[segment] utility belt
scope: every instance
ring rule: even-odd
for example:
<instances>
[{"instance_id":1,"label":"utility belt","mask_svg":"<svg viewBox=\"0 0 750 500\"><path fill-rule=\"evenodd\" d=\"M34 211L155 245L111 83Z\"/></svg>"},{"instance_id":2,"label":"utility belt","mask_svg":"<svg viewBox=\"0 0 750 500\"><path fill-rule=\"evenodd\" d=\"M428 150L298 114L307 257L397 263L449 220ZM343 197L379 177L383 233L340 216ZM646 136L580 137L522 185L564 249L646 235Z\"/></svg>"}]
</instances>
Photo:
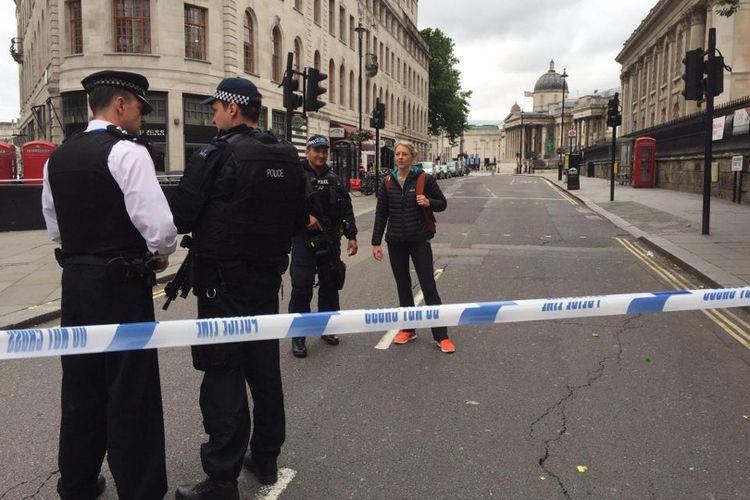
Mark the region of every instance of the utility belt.
<instances>
[{"instance_id":1,"label":"utility belt","mask_svg":"<svg viewBox=\"0 0 750 500\"><path fill-rule=\"evenodd\" d=\"M193 292L196 296L204 295L209 298L215 297L218 292L230 293L246 284L245 275L254 270L267 269L281 276L285 273L289 265L289 258L287 254L278 256L247 259L219 260L196 254L192 272Z\"/></svg>"},{"instance_id":2,"label":"utility belt","mask_svg":"<svg viewBox=\"0 0 750 500\"><path fill-rule=\"evenodd\" d=\"M90 254L82 254L64 255L60 248L55 248L55 258L60 267L67 265L83 265L103 267L109 281L114 284L120 284L133 281L145 281L147 285L152 286L156 285L156 279L154 269L155 262L153 256L149 254L142 256L125 256L107 257Z\"/></svg>"}]
</instances>

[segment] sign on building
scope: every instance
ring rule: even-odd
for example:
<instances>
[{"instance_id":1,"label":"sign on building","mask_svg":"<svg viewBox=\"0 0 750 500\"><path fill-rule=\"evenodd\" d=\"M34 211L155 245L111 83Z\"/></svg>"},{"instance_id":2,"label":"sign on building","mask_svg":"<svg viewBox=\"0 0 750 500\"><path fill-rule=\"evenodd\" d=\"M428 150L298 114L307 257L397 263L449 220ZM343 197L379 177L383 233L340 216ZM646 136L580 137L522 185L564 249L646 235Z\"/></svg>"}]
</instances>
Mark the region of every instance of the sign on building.
<instances>
[{"instance_id":1,"label":"sign on building","mask_svg":"<svg viewBox=\"0 0 750 500\"><path fill-rule=\"evenodd\" d=\"M750 131L750 107L735 110L734 114L733 135L746 134Z\"/></svg>"},{"instance_id":2,"label":"sign on building","mask_svg":"<svg viewBox=\"0 0 750 500\"><path fill-rule=\"evenodd\" d=\"M725 116L721 116L713 119L712 136L712 141L717 141L722 140L724 136Z\"/></svg>"}]
</instances>

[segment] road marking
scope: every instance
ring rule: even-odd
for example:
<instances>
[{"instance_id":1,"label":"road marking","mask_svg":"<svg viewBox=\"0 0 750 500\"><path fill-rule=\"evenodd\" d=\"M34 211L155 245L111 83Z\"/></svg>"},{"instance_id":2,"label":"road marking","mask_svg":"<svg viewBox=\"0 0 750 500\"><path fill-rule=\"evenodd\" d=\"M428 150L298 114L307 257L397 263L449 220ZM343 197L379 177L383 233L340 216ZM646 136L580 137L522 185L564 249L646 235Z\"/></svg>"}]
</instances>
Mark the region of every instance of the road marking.
<instances>
[{"instance_id":1,"label":"road marking","mask_svg":"<svg viewBox=\"0 0 750 500\"><path fill-rule=\"evenodd\" d=\"M384 350L388 349L392 343L393 340L400 330L388 330L376 345L374 349ZM414 297L414 302L415 306L419 306L423 300L423 293L421 288ZM443 273L445 268L440 268L435 270L434 274L435 282Z\"/></svg>"},{"instance_id":2,"label":"road marking","mask_svg":"<svg viewBox=\"0 0 750 500\"><path fill-rule=\"evenodd\" d=\"M580 204L574 198L561 188L560 188L550 180L546 178L542 178L547 182L547 185L553 189L556 193L560 194L563 198L574 206L578 206Z\"/></svg>"},{"instance_id":3,"label":"road marking","mask_svg":"<svg viewBox=\"0 0 750 500\"><path fill-rule=\"evenodd\" d=\"M490 194L492 199L493 198L497 198L497 197L492 191L489 187L484 184L482 185Z\"/></svg>"},{"instance_id":4,"label":"road marking","mask_svg":"<svg viewBox=\"0 0 750 500\"><path fill-rule=\"evenodd\" d=\"M725 309L701 310L707 317L744 347L750 350L750 332L746 331L739 325L732 320L735 320L747 328L750 328L749 324L731 312ZM665 280L669 284L678 290L683 289L697 289L696 285L678 275L673 274L659 264L643 249L634 243L622 238L614 238L630 252Z\"/></svg>"},{"instance_id":5,"label":"road marking","mask_svg":"<svg viewBox=\"0 0 750 500\"><path fill-rule=\"evenodd\" d=\"M446 198L455 199L474 199L485 200L489 199L508 200L518 200L547 201L570 201L562 198L534 197L521 197L499 196L495 195L491 197L483 196L470 196L454 195L450 195Z\"/></svg>"},{"instance_id":6,"label":"road marking","mask_svg":"<svg viewBox=\"0 0 750 500\"><path fill-rule=\"evenodd\" d=\"M273 485L261 487L255 496L255 500L277 500L295 476L297 471L287 468L280 468L277 482Z\"/></svg>"}]
</instances>

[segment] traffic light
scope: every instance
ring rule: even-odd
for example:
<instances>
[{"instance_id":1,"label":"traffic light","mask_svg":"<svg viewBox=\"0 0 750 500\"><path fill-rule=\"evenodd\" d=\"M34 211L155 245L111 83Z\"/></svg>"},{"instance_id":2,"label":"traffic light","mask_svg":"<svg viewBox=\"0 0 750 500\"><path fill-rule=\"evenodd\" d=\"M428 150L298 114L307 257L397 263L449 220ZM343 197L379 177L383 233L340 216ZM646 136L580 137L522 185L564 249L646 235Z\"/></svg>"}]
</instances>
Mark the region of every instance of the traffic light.
<instances>
[{"instance_id":1,"label":"traffic light","mask_svg":"<svg viewBox=\"0 0 750 500\"><path fill-rule=\"evenodd\" d=\"M723 93L724 69L725 70L724 57L720 55L714 58L713 77L713 93L715 97Z\"/></svg>"},{"instance_id":2,"label":"traffic light","mask_svg":"<svg viewBox=\"0 0 750 500\"><path fill-rule=\"evenodd\" d=\"M295 93L300 90L299 78L294 78L294 74L287 74L283 83L283 104L285 109L294 110L303 105L303 97Z\"/></svg>"},{"instance_id":3,"label":"traffic light","mask_svg":"<svg viewBox=\"0 0 750 500\"><path fill-rule=\"evenodd\" d=\"M611 127L615 127L621 125L622 119L621 115L619 111L619 94L615 93L612 99L608 100L607 121L607 126Z\"/></svg>"},{"instance_id":4,"label":"traffic light","mask_svg":"<svg viewBox=\"0 0 750 500\"><path fill-rule=\"evenodd\" d=\"M704 75L705 71L704 52L701 48L688 51L683 61L685 67L685 71L682 77L684 84L684 88L682 94L686 100L690 100L697 101L703 99L705 91L704 88Z\"/></svg>"},{"instance_id":5,"label":"traffic light","mask_svg":"<svg viewBox=\"0 0 750 500\"><path fill-rule=\"evenodd\" d=\"M380 129L385 128L385 104L378 101L374 109L373 108L372 116L370 122L371 128Z\"/></svg>"},{"instance_id":6,"label":"traffic light","mask_svg":"<svg viewBox=\"0 0 750 500\"><path fill-rule=\"evenodd\" d=\"M307 68L304 109L304 113L317 111L326 105L326 103L319 100L318 97L328 92L325 87L320 86L320 82L327 80L327 74L321 72L315 68Z\"/></svg>"}]
</instances>

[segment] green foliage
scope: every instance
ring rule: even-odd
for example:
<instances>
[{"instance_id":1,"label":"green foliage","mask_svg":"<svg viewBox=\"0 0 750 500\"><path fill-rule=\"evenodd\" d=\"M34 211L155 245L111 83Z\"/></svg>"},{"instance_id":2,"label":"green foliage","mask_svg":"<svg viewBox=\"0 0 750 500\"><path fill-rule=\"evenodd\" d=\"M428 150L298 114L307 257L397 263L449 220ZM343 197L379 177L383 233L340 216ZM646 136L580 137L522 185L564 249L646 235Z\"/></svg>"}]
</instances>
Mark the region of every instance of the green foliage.
<instances>
[{"instance_id":1,"label":"green foliage","mask_svg":"<svg viewBox=\"0 0 750 500\"><path fill-rule=\"evenodd\" d=\"M472 91L462 91L460 80L460 73L456 67L459 61L454 54L454 42L439 29L426 28L420 32L427 44L430 52L429 75L429 133L433 135L446 134L453 144L468 127L469 99Z\"/></svg>"},{"instance_id":2,"label":"green foliage","mask_svg":"<svg viewBox=\"0 0 750 500\"><path fill-rule=\"evenodd\" d=\"M716 5L716 13L721 16L729 17L735 13L739 8L739 0L717 0Z\"/></svg>"}]
</instances>

